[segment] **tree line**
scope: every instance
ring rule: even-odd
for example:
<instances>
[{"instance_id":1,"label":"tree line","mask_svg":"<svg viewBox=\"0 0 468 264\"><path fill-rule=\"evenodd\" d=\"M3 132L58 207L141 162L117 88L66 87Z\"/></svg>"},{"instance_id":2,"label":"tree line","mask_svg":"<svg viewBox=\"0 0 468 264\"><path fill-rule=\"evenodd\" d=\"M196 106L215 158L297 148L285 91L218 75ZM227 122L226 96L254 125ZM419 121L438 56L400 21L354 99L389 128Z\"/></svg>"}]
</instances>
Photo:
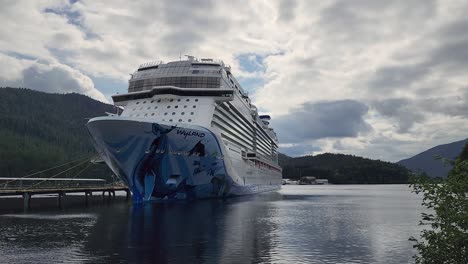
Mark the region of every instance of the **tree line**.
<instances>
[{"instance_id":1,"label":"tree line","mask_svg":"<svg viewBox=\"0 0 468 264\"><path fill-rule=\"evenodd\" d=\"M305 176L311 176L322 179L328 179L329 183L340 184L386 184L407 183L410 172L404 167L394 163L377 160L373 160L352 155L326 153L321 155L297 157L294 158L281 154L279 158L279 162L283 169L283 178L294 179L299 179Z\"/></svg>"},{"instance_id":2,"label":"tree line","mask_svg":"<svg viewBox=\"0 0 468 264\"><path fill-rule=\"evenodd\" d=\"M105 115L105 112L115 112L114 106L105 104L83 95L74 93L68 94L52 94L21 88L6 88L0 88L0 177L19 177L43 170L84 157L90 157L96 155L95 151L91 143L89 135L85 126L89 118ZM111 171L104 165L90 166L80 177L96 178L110 178ZM83 167L77 167L77 170L73 170L59 177L71 177ZM63 168L34 176L47 177Z\"/></svg>"}]
</instances>

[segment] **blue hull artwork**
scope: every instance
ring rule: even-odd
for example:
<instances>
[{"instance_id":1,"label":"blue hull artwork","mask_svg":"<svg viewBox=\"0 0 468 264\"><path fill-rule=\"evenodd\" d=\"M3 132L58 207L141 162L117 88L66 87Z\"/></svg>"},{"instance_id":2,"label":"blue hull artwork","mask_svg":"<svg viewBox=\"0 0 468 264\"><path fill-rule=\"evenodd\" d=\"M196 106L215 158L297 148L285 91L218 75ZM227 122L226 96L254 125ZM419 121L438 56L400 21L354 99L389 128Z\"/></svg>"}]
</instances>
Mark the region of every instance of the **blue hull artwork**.
<instances>
[{"instance_id":1,"label":"blue hull artwork","mask_svg":"<svg viewBox=\"0 0 468 264\"><path fill-rule=\"evenodd\" d=\"M102 158L117 176L122 179L132 192L134 202L141 202L160 199L192 199L229 196L255 193L263 190L257 186L240 186L234 183L232 179L227 173L222 151L217 137L209 130L200 126L181 125L176 126L165 124L131 120L118 117L98 117L90 120L87 125L95 146ZM277 189L278 186L269 186L268 189Z\"/></svg>"}]
</instances>

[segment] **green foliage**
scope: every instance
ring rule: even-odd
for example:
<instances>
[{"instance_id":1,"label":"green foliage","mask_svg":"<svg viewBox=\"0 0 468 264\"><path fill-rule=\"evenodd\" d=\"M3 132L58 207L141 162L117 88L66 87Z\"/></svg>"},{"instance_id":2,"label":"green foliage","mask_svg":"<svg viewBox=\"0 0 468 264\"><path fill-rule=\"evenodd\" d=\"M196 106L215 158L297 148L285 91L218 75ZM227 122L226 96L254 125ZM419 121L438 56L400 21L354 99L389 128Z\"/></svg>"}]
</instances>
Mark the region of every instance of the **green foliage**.
<instances>
[{"instance_id":1,"label":"green foliage","mask_svg":"<svg viewBox=\"0 0 468 264\"><path fill-rule=\"evenodd\" d=\"M446 179L433 179L426 176L417 176L412 179L412 187L414 192L423 194L423 200L422 205L429 209L430 213L423 213L420 225L430 227L430 229L424 229L421 233L421 241L413 237L409 239L414 242L419 254L415 256L416 263L457 263L464 264L468 263L468 158L468 143L459 158L455 162L453 168Z\"/></svg>"},{"instance_id":2,"label":"green foliage","mask_svg":"<svg viewBox=\"0 0 468 264\"><path fill-rule=\"evenodd\" d=\"M85 126L88 118L104 115L106 111L111 112L115 111L113 106L102 103L80 94L50 94L27 89L13 88L0 88L0 177L21 177L27 174L49 168L82 157L91 156L95 153ZM109 177L111 172L103 165L93 166L79 177Z\"/></svg>"},{"instance_id":3,"label":"green foliage","mask_svg":"<svg viewBox=\"0 0 468 264\"><path fill-rule=\"evenodd\" d=\"M298 179L302 176L313 176L317 178L328 179L330 183L339 184L383 184L404 183L408 183L409 171L401 165L383 161L368 159L351 155L326 153L314 156L307 156L294 158L288 157L284 155L280 155L279 162L283 169L283 178Z\"/></svg>"}]
</instances>

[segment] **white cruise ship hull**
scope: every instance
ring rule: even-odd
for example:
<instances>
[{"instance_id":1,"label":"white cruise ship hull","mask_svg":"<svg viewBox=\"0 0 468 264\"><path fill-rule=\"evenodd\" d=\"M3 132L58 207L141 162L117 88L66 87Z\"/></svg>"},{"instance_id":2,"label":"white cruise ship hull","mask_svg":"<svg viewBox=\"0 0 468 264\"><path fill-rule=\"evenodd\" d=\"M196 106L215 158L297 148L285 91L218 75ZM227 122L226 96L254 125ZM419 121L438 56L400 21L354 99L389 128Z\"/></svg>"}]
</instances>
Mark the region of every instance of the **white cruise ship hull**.
<instances>
[{"instance_id":1,"label":"white cruise ship hull","mask_svg":"<svg viewBox=\"0 0 468 264\"><path fill-rule=\"evenodd\" d=\"M273 170L251 160L244 160L240 157L235 157L231 149L225 146L219 135L207 128L201 126L178 123L154 122L142 119L118 116L92 118L87 125L97 151L112 170L132 191L134 203L162 199L193 199L221 197L252 194L281 188L281 172Z\"/></svg>"}]
</instances>

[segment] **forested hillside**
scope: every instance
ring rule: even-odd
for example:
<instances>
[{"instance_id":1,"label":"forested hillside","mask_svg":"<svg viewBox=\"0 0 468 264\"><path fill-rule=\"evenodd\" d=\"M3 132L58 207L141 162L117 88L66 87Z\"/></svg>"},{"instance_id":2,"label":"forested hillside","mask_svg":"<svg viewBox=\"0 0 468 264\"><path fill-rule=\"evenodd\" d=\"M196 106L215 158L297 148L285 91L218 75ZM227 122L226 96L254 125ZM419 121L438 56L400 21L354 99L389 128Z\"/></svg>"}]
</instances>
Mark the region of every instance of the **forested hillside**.
<instances>
[{"instance_id":1,"label":"forested hillside","mask_svg":"<svg viewBox=\"0 0 468 264\"><path fill-rule=\"evenodd\" d=\"M359 183L370 184L401 183L407 183L409 174L408 170L402 166L394 163L368 159L351 155L326 153L314 156L307 156L292 158L281 154L279 160L283 170L283 178L298 179L302 176L312 176L323 179L328 179L330 183L341 184L355 184Z\"/></svg>"},{"instance_id":2,"label":"forested hillside","mask_svg":"<svg viewBox=\"0 0 468 264\"><path fill-rule=\"evenodd\" d=\"M38 171L82 157L87 157L93 155L94 151L88 134L85 125L89 118L103 115L107 112L115 111L113 106L102 103L80 94L52 94L25 89L13 88L0 88L0 177L20 177L29 173ZM79 177L109 177L110 171L103 165L93 165ZM69 171L74 174L77 171ZM62 177L71 176L66 174Z\"/></svg>"}]
</instances>

